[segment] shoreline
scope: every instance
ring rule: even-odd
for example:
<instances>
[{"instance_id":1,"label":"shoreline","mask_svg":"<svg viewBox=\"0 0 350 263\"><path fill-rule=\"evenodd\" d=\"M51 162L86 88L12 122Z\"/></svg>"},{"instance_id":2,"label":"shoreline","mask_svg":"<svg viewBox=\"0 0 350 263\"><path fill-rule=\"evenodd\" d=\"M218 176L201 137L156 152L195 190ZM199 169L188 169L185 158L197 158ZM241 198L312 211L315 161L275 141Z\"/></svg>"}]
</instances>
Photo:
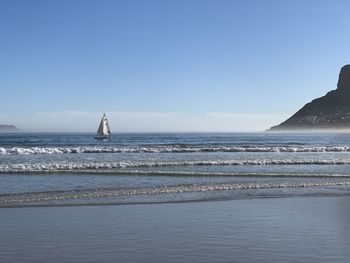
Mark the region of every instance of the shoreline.
<instances>
[{"instance_id":1,"label":"shoreline","mask_svg":"<svg viewBox=\"0 0 350 263\"><path fill-rule=\"evenodd\" d=\"M68 207L91 206L106 206L156 204L175 204L205 202L228 201L235 201L249 199L287 198L328 197L332 197L350 196L350 182L341 182L316 182L312 183L300 182L299 184L289 185L284 182L281 184L254 184L240 185L236 183L231 184L229 183L213 185L214 184L204 185L190 185L170 186L135 189L118 189L80 190L45 192L11 193L0 195L0 210L5 208L24 208L47 207Z\"/></svg>"},{"instance_id":2,"label":"shoreline","mask_svg":"<svg viewBox=\"0 0 350 263\"><path fill-rule=\"evenodd\" d=\"M171 200L159 201L144 201L116 202L110 201L112 202L80 203L66 203L38 204L40 203L32 204L31 203L18 205L16 204L7 206L3 205L0 205L0 212L4 209L10 209L41 208L48 208L81 207L88 207L121 206L163 205L200 203L225 202L232 202L244 200L276 199L313 198L325 198L350 197L350 192L346 193L346 192L337 193L333 192L325 193L317 192L312 193L292 194L285 194L275 195L277 194L265 195L239 196L229 197L225 196L221 197L217 197L198 199Z\"/></svg>"}]
</instances>

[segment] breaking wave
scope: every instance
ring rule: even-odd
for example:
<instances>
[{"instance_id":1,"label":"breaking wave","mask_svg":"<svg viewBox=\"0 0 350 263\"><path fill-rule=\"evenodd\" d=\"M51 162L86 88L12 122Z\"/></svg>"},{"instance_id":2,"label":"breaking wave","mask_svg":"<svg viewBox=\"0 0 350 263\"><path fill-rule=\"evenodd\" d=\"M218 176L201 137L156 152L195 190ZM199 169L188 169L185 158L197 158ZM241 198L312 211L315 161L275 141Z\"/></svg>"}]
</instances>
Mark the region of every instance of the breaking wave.
<instances>
[{"instance_id":1,"label":"breaking wave","mask_svg":"<svg viewBox=\"0 0 350 263\"><path fill-rule=\"evenodd\" d=\"M13 172L22 172L55 171L73 171L96 170L105 170L127 168L167 167L180 166L225 166L232 165L230 166L247 165L346 165L350 164L350 159L336 160L308 159L283 159L279 160L269 159L256 159L252 160L206 160L194 161L172 162L93 162L71 163L64 162L60 163L35 163L13 164L0 164L0 173Z\"/></svg>"},{"instance_id":2,"label":"breaking wave","mask_svg":"<svg viewBox=\"0 0 350 263\"><path fill-rule=\"evenodd\" d=\"M125 189L92 189L80 190L62 191L40 192L9 194L4 194L0 195L0 207L29 204L46 202L71 200L88 199L104 198L124 196L150 195L169 194L173 194L195 192L226 191L264 189L294 188L317 187L349 186L350 182L319 182L317 183L280 184L246 184L228 183L206 184L197 184L177 185L154 187L148 187Z\"/></svg>"},{"instance_id":3,"label":"breaking wave","mask_svg":"<svg viewBox=\"0 0 350 263\"><path fill-rule=\"evenodd\" d=\"M68 147L0 147L0 155L19 155L42 154L63 154L86 153L175 153L198 152L350 152L350 146L204 146L182 145L160 145L158 146L136 147L112 147L90 146Z\"/></svg>"}]
</instances>

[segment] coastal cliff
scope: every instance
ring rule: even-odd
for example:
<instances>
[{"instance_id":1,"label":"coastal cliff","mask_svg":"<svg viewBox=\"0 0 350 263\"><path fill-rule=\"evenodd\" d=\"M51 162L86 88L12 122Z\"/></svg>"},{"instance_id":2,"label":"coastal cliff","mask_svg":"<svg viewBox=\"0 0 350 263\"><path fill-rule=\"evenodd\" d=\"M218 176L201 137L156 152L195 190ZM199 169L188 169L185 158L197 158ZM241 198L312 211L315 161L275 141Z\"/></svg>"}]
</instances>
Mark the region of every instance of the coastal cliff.
<instances>
[{"instance_id":1,"label":"coastal cliff","mask_svg":"<svg viewBox=\"0 0 350 263\"><path fill-rule=\"evenodd\" d=\"M329 91L326 95L316 99L308 103L287 120L276 126L270 128L271 131L293 130L318 129L350 129L350 65L344 65L341 69L336 90Z\"/></svg>"}]
</instances>

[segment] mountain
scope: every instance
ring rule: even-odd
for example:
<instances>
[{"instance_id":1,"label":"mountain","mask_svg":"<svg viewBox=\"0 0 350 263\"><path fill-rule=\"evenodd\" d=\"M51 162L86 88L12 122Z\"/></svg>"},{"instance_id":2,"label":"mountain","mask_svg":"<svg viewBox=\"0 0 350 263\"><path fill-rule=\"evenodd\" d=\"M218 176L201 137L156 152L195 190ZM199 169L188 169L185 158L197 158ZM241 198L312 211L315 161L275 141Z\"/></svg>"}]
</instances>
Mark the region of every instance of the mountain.
<instances>
[{"instance_id":1,"label":"mountain","mask_svg":"<svg viewBox=\"0 0 350 263\"><path fill-rule=\"evenodd\" d=\"M12 125L0 125L0 132L18 132L20 131L16 126Z\"/></svg>"},{"instance_id":2,"label":"mountain","mask_svg":"<svg viewBox=\"0 0 350 263\"><path fill-rule=\"evenodd\" d=\"M322 129L350 129L350 65L346 65L341 68L337 85L337 89L329 91L326 95L316 99L308 103L287 120L276 126L270 128L271 131L287 130Z\"/></svg>"}]
</instances>

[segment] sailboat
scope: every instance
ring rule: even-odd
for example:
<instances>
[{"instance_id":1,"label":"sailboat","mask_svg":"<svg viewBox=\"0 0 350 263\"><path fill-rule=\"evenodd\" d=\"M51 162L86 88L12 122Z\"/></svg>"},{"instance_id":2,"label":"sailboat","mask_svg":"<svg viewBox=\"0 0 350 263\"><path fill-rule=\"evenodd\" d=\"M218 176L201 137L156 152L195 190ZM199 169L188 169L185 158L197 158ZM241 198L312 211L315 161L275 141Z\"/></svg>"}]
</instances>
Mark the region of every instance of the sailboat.
<instances>
[{"instance_id":1,"label":"sailboat","mask_svg":"<svg viewBox=\"0 0 350 263\"><path fill-rule=\"evenodd\" d=\"M104 112L102 119L98 128L97 133L95 137L97 139L109 139L111 136L110 130L107 118L105 113Z\"/></svg>"}]
</instances>

